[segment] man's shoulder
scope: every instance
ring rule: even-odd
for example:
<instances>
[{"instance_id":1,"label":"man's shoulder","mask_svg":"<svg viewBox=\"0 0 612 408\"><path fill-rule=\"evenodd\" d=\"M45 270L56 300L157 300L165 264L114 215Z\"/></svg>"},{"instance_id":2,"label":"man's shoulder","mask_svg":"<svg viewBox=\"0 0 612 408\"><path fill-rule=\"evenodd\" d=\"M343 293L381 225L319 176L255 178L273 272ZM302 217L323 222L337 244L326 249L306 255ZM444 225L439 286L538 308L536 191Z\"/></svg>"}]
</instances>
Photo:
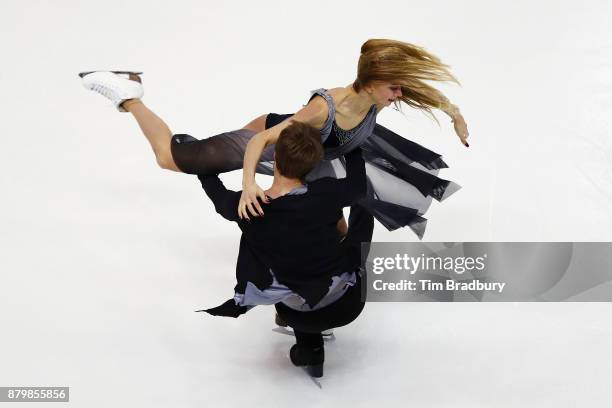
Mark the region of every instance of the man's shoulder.
<instances>
[{"instance_id":1,"label":"man's shoulder","mask_svg":"<svg viewBox=\"0 0 612 408\"><path fill-rule=\"evenodd\" d=\"M338 183L338 179L333 177L324 177L308 183L308 188L309 192L318 193L324 189L332 189Z\"/></svg>"}]
</instances>

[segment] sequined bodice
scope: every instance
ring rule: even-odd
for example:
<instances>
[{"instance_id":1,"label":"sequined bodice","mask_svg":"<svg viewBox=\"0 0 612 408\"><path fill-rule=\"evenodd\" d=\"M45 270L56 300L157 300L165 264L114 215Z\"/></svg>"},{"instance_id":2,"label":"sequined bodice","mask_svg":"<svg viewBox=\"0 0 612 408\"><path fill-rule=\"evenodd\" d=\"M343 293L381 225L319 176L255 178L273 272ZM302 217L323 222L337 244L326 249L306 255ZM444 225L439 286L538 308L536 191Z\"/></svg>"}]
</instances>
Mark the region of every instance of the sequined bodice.
<instances>
[{"instance_id":1,"label":"sequined bodice","mask_svg":"<svg viewBox=\"0 0 612 408\"><path fill-rule=\"evenodd\" d=\"M372 105L372 107L366 116L358 125L353 128L349 130L345 130L338 126L334 118L329 136L323 146L330 147L336 147L341 146L348 142L354 135L359 133L363 131L363 128L368 126L371 121L369 120L371 115L376 116L376 107ZM371 132L371 129L367 129L366 132Z\"/></svg>"}]
</instances>

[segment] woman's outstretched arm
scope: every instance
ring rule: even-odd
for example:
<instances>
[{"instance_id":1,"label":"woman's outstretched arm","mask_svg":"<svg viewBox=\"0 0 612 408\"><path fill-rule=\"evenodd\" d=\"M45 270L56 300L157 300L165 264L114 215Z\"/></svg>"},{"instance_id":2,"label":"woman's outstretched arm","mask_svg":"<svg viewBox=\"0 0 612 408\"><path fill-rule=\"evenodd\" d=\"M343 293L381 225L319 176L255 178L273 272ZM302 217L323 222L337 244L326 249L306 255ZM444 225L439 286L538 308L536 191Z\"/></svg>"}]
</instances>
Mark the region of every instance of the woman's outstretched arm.
<instances>
[{"instance_id":1,"label":"woman's outstretched arm","mask_svg":"<svg viewBox=\"0 0 612 408\"><path fill-rule=\"evenodd\" d=\"M275 144L282 130L288 126L290 121L294 120L306 123L320 130L327 119L328 109L327 102L321 97L314 97L307 105L290 118L252 137L247 145L244 158L243 171L243 189L240 201L238 207L238 214L240 218L249 218L249 213L254 216L263 215L263 211L258 201L259 198L266 202L264 191L256 184L255 179L256 168L265 147Z\"/></svg>"},{"instance_id":2,"label":"woman's outstretched arm","mask_svg":"<svg viewBox=\"0 0 612 408\"><path fill-rule=\"evenodd\" d=\"M465 120L460 111L459 107L451 103L446 96L441 93L439 93L441 99L444 103L440 109L448 115L453 123L455 131L461 142L463 144L467 147L469 147L467 140L469 134Z\"/></svg>"}]
</instances>

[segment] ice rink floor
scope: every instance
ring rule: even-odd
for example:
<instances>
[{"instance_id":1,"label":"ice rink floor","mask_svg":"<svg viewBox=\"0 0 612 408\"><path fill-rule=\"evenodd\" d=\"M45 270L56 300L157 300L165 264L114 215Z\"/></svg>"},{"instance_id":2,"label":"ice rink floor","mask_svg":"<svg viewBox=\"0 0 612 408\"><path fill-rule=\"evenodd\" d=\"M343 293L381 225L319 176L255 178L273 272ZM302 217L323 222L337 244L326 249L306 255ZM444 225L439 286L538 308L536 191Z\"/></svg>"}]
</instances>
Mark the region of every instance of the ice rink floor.
<instances>
[{"instance_id":1,"label":"ice rink floor","mask_svg":"<svg viewBox=\"0 0 612 408\"><path fill-rule=\"evenodd\" d=\"M440 116L440 125L413 110L381 112L380 123L441 154L451 167L440 174L464 187L452 197L431 207L425 242L495 241L610 241L612 237L612 80L611 3L555 1L384 2L346 1L201 3L193 1L109 1L95 5L69 0L50 2L8 0L0 4L0 29L2 34L0 182L0 386L70 386L70 407L394 407L608 407L612 398L611 303L369 303L357 322L336 331L336 340L326 345L325 375L320 388L301 370L291 366L287 354L293 338L273 332L273 308L259 307L237 320L214 318L193 311L216 305L232 296L239 230L215 214L195 177L160 171L134 120L82 88L76 73L94 69L143 69L146 103L178 133L189 133L199 138L238 128L264 112L293 112L305 103L310 89L348 85L353 79L360 45L369 38L392 38L423 45L449 64L463 86L441 85L441 89L462 109L471 133L469 150L460 145L447 118ZM409 230L389 232L377 224L373 241L415 241ZM240 172L222 176L227 185L239 190Z\"/></svg>"}]
</instances>

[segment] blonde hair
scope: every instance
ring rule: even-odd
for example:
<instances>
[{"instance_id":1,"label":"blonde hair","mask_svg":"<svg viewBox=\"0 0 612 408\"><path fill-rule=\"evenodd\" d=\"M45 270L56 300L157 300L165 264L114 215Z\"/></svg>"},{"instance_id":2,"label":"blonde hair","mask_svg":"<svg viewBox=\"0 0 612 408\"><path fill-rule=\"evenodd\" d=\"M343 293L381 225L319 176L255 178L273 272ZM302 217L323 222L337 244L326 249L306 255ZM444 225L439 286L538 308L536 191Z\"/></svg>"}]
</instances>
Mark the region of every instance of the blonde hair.
<instances>
[{"instance_id":1,"label":"blonde hair","mask_svg":"<svg viewBox=\"0 0 612 408\"><path fill-rule=\"evenodd\" d=\"M452 110L454 107L442 93L425 81L449 81L459 84L458 80L449 72L449 66L445 65L441 60L421 47L400 41L384 39L371 39L362 44L358 67L357 78L353 84L353 89L357 92L373 82L380 81L389 82L401 86L402 94L400 100L411 107L423 110L433 116L431 109L435 108L445 111ZM396 109L400 107L396 101Z\"/></svg>"}]
</instances>

